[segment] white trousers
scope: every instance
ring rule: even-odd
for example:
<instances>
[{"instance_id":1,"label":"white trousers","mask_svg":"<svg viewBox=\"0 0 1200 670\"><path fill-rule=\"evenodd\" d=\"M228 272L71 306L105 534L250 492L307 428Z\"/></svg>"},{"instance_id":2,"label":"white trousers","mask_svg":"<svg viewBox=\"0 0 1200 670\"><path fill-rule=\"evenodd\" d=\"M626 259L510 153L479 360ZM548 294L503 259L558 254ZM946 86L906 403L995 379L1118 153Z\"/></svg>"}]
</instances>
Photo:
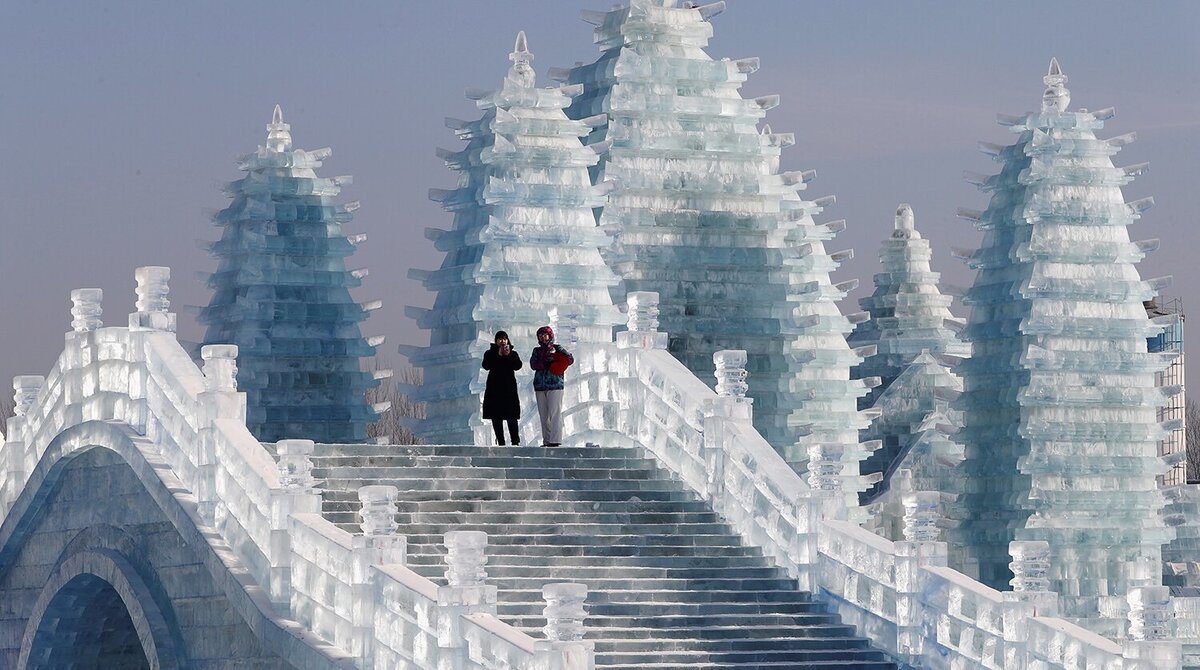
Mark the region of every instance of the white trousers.
<instances>
[{"instance_id":1,"label":"white trousers","mask_svg":"<svg viewBox=\"0 0 1200 670\"><path fill-rule=\"evenodd\" d=\"M563 389L557 390L535 391L536 400L540 417L543 445L550 444L562 444L562 432L561 409Z\"/></svg>"}]
</instances>

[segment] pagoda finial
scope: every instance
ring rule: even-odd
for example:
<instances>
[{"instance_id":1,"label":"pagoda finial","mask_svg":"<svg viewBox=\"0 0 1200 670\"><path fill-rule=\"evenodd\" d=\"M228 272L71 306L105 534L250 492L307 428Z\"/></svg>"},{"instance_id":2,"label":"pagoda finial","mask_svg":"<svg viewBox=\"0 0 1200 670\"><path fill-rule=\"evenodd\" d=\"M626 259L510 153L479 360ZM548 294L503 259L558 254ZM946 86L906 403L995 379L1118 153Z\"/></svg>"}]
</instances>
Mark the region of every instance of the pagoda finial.
<instances>
[{"instance_id":1,"label":"pagoda finial","mask_svg":"<svg viewBox=\"0 0 1200 670\"><path fill-rule=\"evenodd\" d=\"M895 229L892 235L893 239L920 239L920 235L915 228L915 217L911 206L907 203L903 203L898 206L895 216Z\"/></svg>"},{"instance_id":2,"label":"pagoda finial","mask_svg":"<svg viewBox=\"0 0 1200 670\"><path fill-rule=\"evenodd\" d=\"M1056 58L1052 57L1049 66L1047 74L1043 79L1046 86L1043 96L1042 111L1065 111L1070 101L1070 92L1066 87L1067 77L1063 72Z\"/></svg>"},{"instance_id":3,"label":"pagoda finial","mask_svg":"<svg viewBox=\"0 0 1200 670\"><path fill-rule=\"evenodd\" d=\"M535 83L535 74L531 64L534 58L533 54L528 49L528 44L526 35L524 31L519 31L515 41L514 50L508 57L513 63L508 75L507 79L522 87L531 88Z\"/></svg>"},{"instance_id":4,"label":"pagoda finial","mask_svg":"<svg viewBox=\"0 0 1200 670\"><path fill-rule=\"evenodd\" d=\"M267 143L268 147L275 151L286 151L290 149L292 144L292 139L290 133L290 125L283 122L281 106L276 104L273 111L271 122L267 125L268 133Z\"/></svg>"}]
</instances>

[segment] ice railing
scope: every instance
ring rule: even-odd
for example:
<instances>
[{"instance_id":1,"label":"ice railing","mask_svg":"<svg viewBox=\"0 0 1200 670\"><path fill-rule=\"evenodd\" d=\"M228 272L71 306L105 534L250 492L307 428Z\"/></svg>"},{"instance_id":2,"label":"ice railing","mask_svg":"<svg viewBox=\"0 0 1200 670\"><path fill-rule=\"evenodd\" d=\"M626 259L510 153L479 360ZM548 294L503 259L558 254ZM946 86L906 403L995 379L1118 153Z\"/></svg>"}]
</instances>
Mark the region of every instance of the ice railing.
<instances>
[{"instance_id":1,"label":"ice railing","mask_svg":"<svg viewBox=\"0 0 1200 670\"><path fill-rule=\"evenodd\" d=\"M667 334L657 331L657 294L642 292L628 295L629 326L612 345L577 344L577 369L564 397L564 432L576 441L639 444L713 506L749 543L760 548L797 579L801 588L819 593L832 603L845 621L897 659L921 668L1090 668L1122 670L1181 667L1180 644L1172 639L1170 600L1164 587L1142 587L1129 594L1130 640L1118 644L1057 617L1057 595L1047 592L1048 548L1034 543L1013 543L1014 592L1002 593L946 567L946 544L936 541L939 493L916 493L905 498L905 542L891 542L849 522L838 489L842 465L837 447L812 449L807 483L752 427L752 406L746 398L745 351L720 351L714 355L717 381L715 393L666 351ZM1187 625L1177 618L1176 631Z\"/></svg>"},{"instance_id":2,"label":"ice railing","mask_svg":"<svg viewBox=\"0 0 1200 670\"><path fill-rule=\"evenodd\" d=\"M546 627L546 640L538 640L497 620L495 588L485 586L482 562L459 572L472 575L442 588L404 567L404 540L394 533L395 492L362 491L364 534L345 533L320 516L320 495L311 476L312 441L288 439L277 444L278 463L247 429L245 396L236 389L236 346L214 345L202 347L203 371L194 364L175 336L175 315L168 311L168 268L146 267L137 269L137 311L129 316L129 327L102 327L101 289L79 289L71 292L73 322L62 352L48 376L22 376L14 378L15 416L7 422L7 439L0 448L0 525L4 522L52 441L67 428L87 421L120 421L150 439L195 501L200 519L214 528L270 599L274 612L263 612L271 619L294 619L348 656L357 667L463 668L470 670L572 670L590 667L593 651L581 638L583 614L581 584L547 585L547 611L555 616L555 625ZM478 549L472 556L483 557L480 537L471 537Z\"/></svg>"}]
</instances>

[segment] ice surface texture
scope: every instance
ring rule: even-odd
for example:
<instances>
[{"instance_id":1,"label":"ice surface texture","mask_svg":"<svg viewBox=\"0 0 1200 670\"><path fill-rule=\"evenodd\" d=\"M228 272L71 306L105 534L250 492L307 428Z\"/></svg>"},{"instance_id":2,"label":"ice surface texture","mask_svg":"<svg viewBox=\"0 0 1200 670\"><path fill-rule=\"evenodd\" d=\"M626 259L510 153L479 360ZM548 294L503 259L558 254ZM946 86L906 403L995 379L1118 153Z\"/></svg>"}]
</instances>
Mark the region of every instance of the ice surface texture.
<instances>
[{"instance_id":1,"label":"ice surface texture","mask_svg":"<svg viewBox=\"0 0 1200 670\"><path fill-rule=\"evenodd\" d=\"M599 253L611 241L597 226L592 210L604 204L605 185L593 186L588 169L597 163L597 153L579 140L591 130L586 123L568 119L563 110L578 91L571 88L536 88L531 54L522 32L510 57L513 62L499 91L468 94L484 112L478 121L447 121L467 146L456 152L438 150L448 166L460 173L456 190L432 190L430 195L455 216L452 230L427 229L427 235L446 256L439 271L414 271L411 275L437 294L431 310L410 307L407 312L432 333L428 348L401 347L413 365L424 370L424 383L413 391L415 399L427 403L427 418L416 426L417 433L432 443L489 442L491 431L480 419L480 399L486 375L479 365L497 330L505 330L525 365L517 377L525 417L536 414L527 357L536 344L535 329L551 322L551 310L559 307L559 320L570 318L578 342L612 342L612 327L622 319L608 292L618 281ZM534 421L522 420L522 438L535 440Z\"/></svg>"},{"instance_id":2,"label":"ice surface texture","mask_svg":"<svg viewBox=\"0 0 1200 670\"><path fill-rule=\"evenodd\" d=\"M848 368L859 361L843 339L852 327L835 305L849 287L830 283L829 275L850 252L828 253L823 245L842 227L842 223L816 224L813 219L833 198L806 201L798 195L813 172L778 172L780 149L795 142L792 136L757 127L779 96L743 99L737 90L758 67L757 58L714 60L703 51L713 31L708 19L715 9L661 0L633 0L628 7L584 14L603 53L595 62L552 74L585 88L567 111L573 119L599 119L587 142L612 145L594 173L619 185L601 214L601 225L616 237L605 257L623 281L622 291L655 291L661 295L661 330L670 334L670 352L704 380L712 379L715 350L747 350L750 394L754 401L754 424L793 467L803 469L810 443L858 444L857 431L867 424L857 413L856 400L866 392L861 382L849 382ZM847 495L857 495L857 463L863 455L856 446L846 451Z\"/></svg>"},{"instance_id":3,"label":"ice surface texture","mask_svg":"<svg viewBox=\"0 0 1200 670\"><path fill-rule=\"evenodd\" d=\"M223 229L222 238L211 247L219 265L209 281L213 296L198 318L207 328L203 344L237 344L238 388L247 394L247 423L252 433L263 442L298 437L324 442L360 442L366 440L366 425L377 417L366 401L366 391L378 383L371 374L361 371L360 359L373 356L382 337L367 343L358 326L369 310L353 300L348 289L359 286L366 270L347 271L345 261L357 245L341 231L357 204L338 204L333 200L350 177L319 178L314 171L332 151L292 149L290 129L276 106L266 145L241 159L240 167L246 175L226 188L234 201L214 218Z\"/></svg>"},{"instance_id":4,"label":"ice surface texture","mask_svg":"<svg viewBox=\"0 0 1200 670\"><path fill-rule=\"evenodd\" d=\"M987 147L1001 165L1001 173L978 181L991 200L985 212L961 212L985 233L982 245L967 261L979 274L964 300L972 312L962 336L973 345L973 357L957 367L965 388L957 406L964 412L962 498L968 517L951 539L970 548L982 582L998 588L1009 582L1008 543L1012 540L1045 540L1051 544L1051 589L1062 595L1063 616L1108 633L1097 619L1107 596L1122 600L1131 587L1159 584L1161 546L1173 536L1161 518L1164 500L1154 478L1167 470L1155 446L1165 433L1154 411L1164 401L1152 374L1167 364L1163 354L1147 354L1146 338L1159 330L1147 317L1142 303L1155 293L1151 283L1141 280L1133 264L1142 258L1142 246L1130 241L1125 227L1135 221L1147 203L1125 203L1120 190L1141 168L1115 168L1110 159L1129 138L1098 140L1095 135L1112 110L1066 112L1070 96L1056 61L1052 63L1040 112L1000 119L1019 137L1010 147Z\"/></svg>"}]
</instances>

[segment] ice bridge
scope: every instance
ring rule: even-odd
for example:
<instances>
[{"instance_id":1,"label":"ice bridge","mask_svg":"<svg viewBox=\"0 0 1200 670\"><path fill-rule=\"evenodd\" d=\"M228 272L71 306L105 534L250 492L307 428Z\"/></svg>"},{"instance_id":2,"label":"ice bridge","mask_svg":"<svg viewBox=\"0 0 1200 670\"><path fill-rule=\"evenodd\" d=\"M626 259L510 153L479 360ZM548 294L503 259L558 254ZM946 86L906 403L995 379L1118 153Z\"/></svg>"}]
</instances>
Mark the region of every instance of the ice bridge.
<instances>
[{"instance_id":1,"label":"ice bridge","mask_svg":"<svg viewBox=\"0 0 1200 670\"><path fill-rule=\"evenodd\" d=\"M324 668L533 669L737 667L1180 668L1182 647L1198 639L1188 599L1175 598L1175 613L1152 586L1130 595L1130 640L1110 641L1055 617L1056 595L1044 591L1044 552L1034 545L1014 547L1014 591L1002 594L945 567L947 547L936 538L936 502L923 493L906 497L905 542L890 542L848 522L835 448L813 448L807 482L752 428L742 352L715 353L718 382L715 393L666 352L652 293L632 302L631 328L612 342L578 346L579 373L564 407L570 443L561 450L459 446L317 445L300 439L260 444L245 427L245 399L235 385L236 347L206 345L199 368L176 339L164 268L139 268L136 309L124 327L103 326L98 288L72 291L73 319L62 353L48 375L15 378L16 409L0 452L0 668Z\"/></svg>"}]
</instances>

